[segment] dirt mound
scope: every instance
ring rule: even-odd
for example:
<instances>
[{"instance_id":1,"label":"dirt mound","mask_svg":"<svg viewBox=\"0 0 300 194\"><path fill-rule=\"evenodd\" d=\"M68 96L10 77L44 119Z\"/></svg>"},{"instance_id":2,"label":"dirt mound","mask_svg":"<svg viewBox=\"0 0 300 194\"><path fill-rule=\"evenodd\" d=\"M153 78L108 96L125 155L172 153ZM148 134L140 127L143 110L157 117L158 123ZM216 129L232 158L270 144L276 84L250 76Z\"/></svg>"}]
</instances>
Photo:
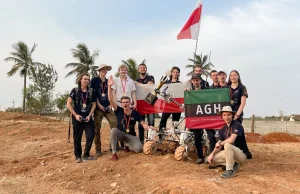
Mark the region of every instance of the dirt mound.
<instances>
[{"instance_id":1,"label":"dirt mound","mask_svg":"<svg viewBox=\"0 0 300 194\"><path fill-rule=\"evenodd\" d=\"M246 137L247 143L271 143L271 141L266 140L264 137L257 133L246 133Z\"/></svg>"},{"instance_id":2,"label":"dirt mound","mask_svg":"<svg viewBox=\"0 0 300 194\"><path fill-rule=\"evenodd\" d=\"M276 142L298 142L300 141L296 138L286 133L270 133L264 136L264 137L267 141Z\"/></svg>"},{"instance_id":3,"label":"dirt mound","mask_svg":"<svg viewBox=\"0 0 300 194\"><path fill-rule=\"evenodd\" d=\"M46 117L35 115L24 113L18 113L4 112L0 112L0 120L5 120L22 121L42 121L51 122L55 122L56 120Z\"/></svg>"}]
</instances>

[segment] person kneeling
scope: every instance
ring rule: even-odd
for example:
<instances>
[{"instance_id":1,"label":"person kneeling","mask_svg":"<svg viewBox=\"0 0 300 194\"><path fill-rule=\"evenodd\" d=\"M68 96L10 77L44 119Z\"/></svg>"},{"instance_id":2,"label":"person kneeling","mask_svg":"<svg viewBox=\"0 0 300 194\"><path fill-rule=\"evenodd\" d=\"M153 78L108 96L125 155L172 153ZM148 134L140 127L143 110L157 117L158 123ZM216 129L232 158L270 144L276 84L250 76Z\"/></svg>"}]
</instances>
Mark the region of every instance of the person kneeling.
<instances>
[{"instance_id":1,"label":"person kneeling","mask_svg":"<svg viewBox=\"0 0 300 194\"><path fill-rule=\"evenodd\" d=\"M226 171L222 174L221 178L229 178L233 177L236 173L241 164L247 159L251 159L253 155L249 152L246 140L243 126L239 123L237 121L233 120L235 112L231 108L230 106L224 106L220 112L218 112L218 115L221 115L226 124L220 129L219 133L220 137L220 141L216 143L215 148L208 158L208 162L213 165L222 165L226 166Z\"/></svg>"},{"instance_id":2,"label":"person kneeling","mask_svg":"<svg viewBox=\"0 0 300 194\"><path fill-rule=\"evenodd\" d=\"M117 105L116 98L115 99L114 94L112 91L111 87L114 83L113 78L111 75L108 81L108 98L110 102L110 103L114 110L117 117L118 125L117 123L118 128L112 128L110 134L110 138L112 153L112 160L118 160L118 157L116 151L117 142L119 141L128 143L128 147L125 147L125 151L128 150L132 150L138 153L143 151L142 150L142 145L139 138L136 135L134 127L137 121L138 122L143 126L143 127L146 131L148 129L148 125L145 123L140 115L137 111L130 109L130 104L131 100L130 97L126 96L121 97L120 102L121 100L121 107Z\"/></svg>"}]
</instances>

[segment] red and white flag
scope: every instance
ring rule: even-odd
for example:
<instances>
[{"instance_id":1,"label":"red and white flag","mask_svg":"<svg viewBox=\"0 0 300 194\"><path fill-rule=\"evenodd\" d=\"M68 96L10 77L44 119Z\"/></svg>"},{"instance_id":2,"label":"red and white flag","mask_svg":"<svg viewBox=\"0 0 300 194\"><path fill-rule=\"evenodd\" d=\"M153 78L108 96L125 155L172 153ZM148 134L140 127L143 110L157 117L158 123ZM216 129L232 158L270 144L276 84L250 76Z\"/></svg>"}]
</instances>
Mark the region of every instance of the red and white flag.
<instances>
[{"instance_id":1,"label":"red and white flag","mask_svg":"<svg viewBox=\"0 0 300 194\"><path fill-rule=\"evenodd\" d=\"M162 97L158 95L158 99L154 105L153 106L149 104L144 100L149 92L153 92L156 85L152 84L144 84L136 83L136 89L137 107L137 111L142 115L146 114L163 113L176 113L185 111L178 106L178 105L173 102L169 103L165 102L163 98ZM189 82L183 82L181 83L167 84L162 87L161 91L165 90L168 93L172 94L175 101L176 101L181 104L184 104L184 92L185 88L189 88L190 84Z\"/></svg>"},{"instance_id":2,"label":"red and white flag","mask_svg":"<svg viewBox=\"0 0 300 194\"><path fill-rule=\"evenodd\" d=\"M202 0L199 0L193 12L188 20L180 32L177 37L177 40L184 39L191 39L198 40L199 33L200 29L200 25L202 8Z\"/></svg>"}]
</instances>

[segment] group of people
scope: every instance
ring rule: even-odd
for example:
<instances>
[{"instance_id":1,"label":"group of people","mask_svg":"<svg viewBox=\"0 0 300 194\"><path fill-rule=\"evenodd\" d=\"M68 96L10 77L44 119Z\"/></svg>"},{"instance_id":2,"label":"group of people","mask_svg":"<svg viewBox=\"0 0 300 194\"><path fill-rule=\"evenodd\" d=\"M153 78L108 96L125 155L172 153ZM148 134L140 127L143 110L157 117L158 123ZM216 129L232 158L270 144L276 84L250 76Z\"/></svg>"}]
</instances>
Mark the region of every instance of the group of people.
<instances>
[{"instance_id":1,"label":"group of people","mask_svg":"<svg viewBox=\"0 0 300 194\"><path fill-rule=\"evenodd\" d=\"M98 67L99 76L90 79L90 75L85 73L78 76L77 81L78 87L72 89L67 102L67 107L70 111L72 116L75 161L78 163L88 160L93 160L102 155L100 134L103 117L107 119L111 129L110 134L110 146L112 154L111 160L118 160L117 150L122 148L126 152L132 151L141 152L144 141L144 134L146 130L154 127L154 114L141 115L136 110L137 104L135 84L155 84L155 78L147 73L147 67L144 63L138 66L140 77L134 81L128 75L128 67L124 64L118 67L119 77L115 78L111 76L107 79L106 74L113 67L103 64ZM208 158L208 162L213 166L223 165L227 167L222 177L229 178L233 176L240 165L247 158L252 158L251 154L248 149L242 124L243 118L243 111L248 95L246 88L242 83L238 71L234 70L230 72L228 81L226 83L227 74L223 71L218 72L214 70L210 72L210 77L213 82L211 86L201 77L202 71L202 66L195 66L193 74L190 81L191 83L189 90L195 90L225 88L230 88L231 106L225 107L219 112L226 124L221 130L207 130L208 136L210 141L211 153ZM204 156L202 150L202 133L203 129L194 129L195 142L198 158L196 163L200 164L204 162ZM181 113L163 113L159 125L159 130L166 127L167 120L172 114L172 121L179 121ZM180 83L180 68L175 66L171 70L170 78L167 80L167 84ZM84 129L86 136L86 143L83 155L82 153L81 140ZM96 152L95 157L90 156L90 150L94 141ZM216 142L215 137L216 131L219 135L220 141ZM137 121L138 123L138 137L136 134L135 127ZM147 117L147 123L144 121Z\"/></svg>"}]
</instances>

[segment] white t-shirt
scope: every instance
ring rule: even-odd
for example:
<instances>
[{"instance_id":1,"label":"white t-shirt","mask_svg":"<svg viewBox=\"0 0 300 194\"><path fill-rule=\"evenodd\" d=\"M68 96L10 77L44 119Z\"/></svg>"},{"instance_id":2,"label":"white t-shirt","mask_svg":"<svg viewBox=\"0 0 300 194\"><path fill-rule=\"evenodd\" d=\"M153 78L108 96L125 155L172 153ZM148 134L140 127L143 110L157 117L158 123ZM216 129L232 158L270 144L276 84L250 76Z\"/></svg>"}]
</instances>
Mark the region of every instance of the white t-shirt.
<instances>
[{"instance_id":1,"label":"white t-shirt","mask_svg":"<svg viewBox=\"0 0 300 194\"><path fill-rule=\"evenodd\" d=\"M114 80L115 84L110 87L116 91L116 98L118 105L122 96L127 96L131 98L131 102L132 101L132 97L131 92L136 91L135 83L134 82L131 78L127 76L126 82L125 80L122 80L121 82L121 78L115 78Z\"/></svg>"}]
</instances>

